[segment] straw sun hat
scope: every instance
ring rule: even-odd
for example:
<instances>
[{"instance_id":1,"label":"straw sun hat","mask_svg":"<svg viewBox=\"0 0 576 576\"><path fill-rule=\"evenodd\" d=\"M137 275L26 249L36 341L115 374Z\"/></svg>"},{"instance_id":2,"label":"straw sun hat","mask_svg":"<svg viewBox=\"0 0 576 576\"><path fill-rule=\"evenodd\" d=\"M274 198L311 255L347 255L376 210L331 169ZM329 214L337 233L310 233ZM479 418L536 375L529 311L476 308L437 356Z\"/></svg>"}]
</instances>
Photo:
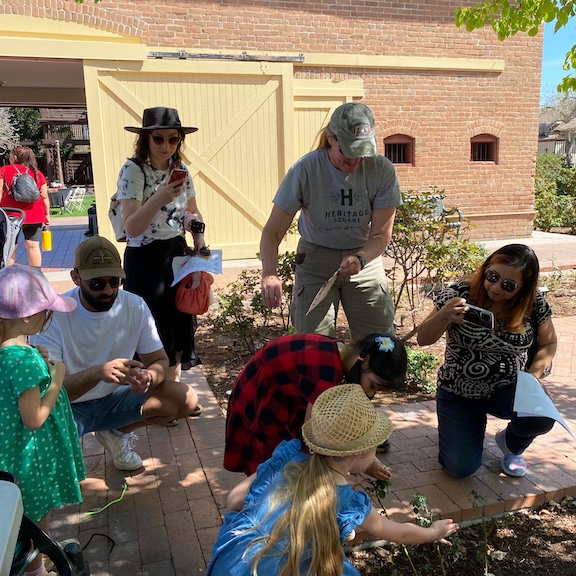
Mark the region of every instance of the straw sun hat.
<instances>
[{"instance_id":1,"label":"straw sun hat","mask_svg":"<svg viewBox=\"0 0 576 576\"><path fill-rule=\"evenodd\" d=\"M371 449L385 441L390 435L392 431L392 423L385 415L377 411L358 384L336 385L322 393L313 404L310 420L304 423L302 430L304 441L311 450L318 454L332 456L344 456L357 454Z\"/></svg>"}]
</instances>

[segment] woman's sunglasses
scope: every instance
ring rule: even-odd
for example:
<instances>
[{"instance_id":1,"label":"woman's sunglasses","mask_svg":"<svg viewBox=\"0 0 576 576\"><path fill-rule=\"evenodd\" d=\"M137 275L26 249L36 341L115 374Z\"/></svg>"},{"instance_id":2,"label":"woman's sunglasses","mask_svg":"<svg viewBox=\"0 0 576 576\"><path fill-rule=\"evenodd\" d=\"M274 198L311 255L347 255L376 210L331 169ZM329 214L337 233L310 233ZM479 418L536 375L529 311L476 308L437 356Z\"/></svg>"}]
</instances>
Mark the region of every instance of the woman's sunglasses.
<instances>
[{"instance_id":1,"label":"woman's sunglasses","mask_svg":"<svg viewBox=\"0 0 576 576\"><path fill-rule=\"evenodd\" d=\"M97 279L86 281L86 283L89 289L94 292L98 292L104 290L108 284L109 284L112 289L118 288L122 283L122 279L114 277L109 280L101 279Z\"/></svg>"},{"instance_id":2,"label":"woman's sunglasses","mask_svg":"<svg viewBox=\"0 0 576 576\"><path fill-rule=\"evenodd\" d=\"M170 146L177 146L181 139L180 136L176 136L166 137L155 135L151 135L151 138L155 145L161 146L167 141Z\"/></svg>"},{"instance_id":3,"label":"woman's sunglasses","mask_svg":"<svg viewBox=\"0 0 576 576\"><path fill-rule=\"evenodd\" d=\"M501 279L500 274L493 270L487 269L484 273L484 278L488 283L494 284L500 282L503 290L507 292L511 293L517 290L519 284L515 281L510 279Z\"/></svg>"}]
</instances>

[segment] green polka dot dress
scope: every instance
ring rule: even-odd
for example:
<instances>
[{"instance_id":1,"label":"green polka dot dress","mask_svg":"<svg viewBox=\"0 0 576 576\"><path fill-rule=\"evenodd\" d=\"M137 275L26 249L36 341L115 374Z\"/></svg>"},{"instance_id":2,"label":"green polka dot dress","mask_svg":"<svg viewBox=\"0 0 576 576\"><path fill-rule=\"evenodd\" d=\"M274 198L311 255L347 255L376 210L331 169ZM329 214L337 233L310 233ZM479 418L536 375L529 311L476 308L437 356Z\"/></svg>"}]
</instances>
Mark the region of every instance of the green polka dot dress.
<instances>
[{"instance_id":1,"label":"green polka dot dress","mask_svg":"<svg viewBox=\"0 0 576 576\"><path fill-rule=\"evenodd\" d=\"M29 430L22 422L18 405L18 398L25 390L39 386L43 397L51 381L49 370L44 360L34 347L16 345L0 348L0 446L0 469L7 471L18 477L25 513L34 521L39 521L50 510L62 505L82 502L79 481L87 477L76 426L65 389L61 389L56 403L50 415L42 426L35 430Z\"/></svg>"}]
</instances>

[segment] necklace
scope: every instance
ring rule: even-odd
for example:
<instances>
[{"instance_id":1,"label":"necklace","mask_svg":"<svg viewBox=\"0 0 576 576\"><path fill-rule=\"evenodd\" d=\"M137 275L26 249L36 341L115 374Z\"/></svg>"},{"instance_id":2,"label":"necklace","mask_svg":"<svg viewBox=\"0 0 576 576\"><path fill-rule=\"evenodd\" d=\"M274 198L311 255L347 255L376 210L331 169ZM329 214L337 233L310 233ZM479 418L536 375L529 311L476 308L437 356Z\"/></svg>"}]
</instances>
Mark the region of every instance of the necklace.
<instances>
[{"instance_id":1,"label":"necklace","mask_svg":"<svg viewBox=\"0 0 576 576\"><path fill-rule=\"evenodd\" d=\"M345 481L348 485L348 481L347 476L335 469L330 466L328 466L332 471L338 474L343 477Z\"/></svg>"}]
</instances>

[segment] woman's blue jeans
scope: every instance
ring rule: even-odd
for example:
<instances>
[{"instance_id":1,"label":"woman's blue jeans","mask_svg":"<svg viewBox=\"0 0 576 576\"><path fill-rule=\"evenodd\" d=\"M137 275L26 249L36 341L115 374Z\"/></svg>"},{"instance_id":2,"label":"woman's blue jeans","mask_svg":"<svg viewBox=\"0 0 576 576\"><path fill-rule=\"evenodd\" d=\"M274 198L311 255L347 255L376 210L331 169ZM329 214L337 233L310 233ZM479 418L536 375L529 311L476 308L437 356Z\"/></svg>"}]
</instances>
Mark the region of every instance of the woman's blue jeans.
<instances>
[{"instance_id":1,"label":"woman's blue jeans","mask_svg":"<svg viewBox=\"0 0 576 576\"><path fill-rule=\"evenodd\" d=\"M510 421L506 429L506 445L513 454L521 454L538 435L544 434L551 430L555 421L545 417L519 417L513 410L515 384L497 390L488 398L472 399L459 396L439 387L436 395L439 437L439 462L446 472L457 478L470 476L480 467L482 460L483 446L488 414Z\"/></svg>"}]
</instances>

